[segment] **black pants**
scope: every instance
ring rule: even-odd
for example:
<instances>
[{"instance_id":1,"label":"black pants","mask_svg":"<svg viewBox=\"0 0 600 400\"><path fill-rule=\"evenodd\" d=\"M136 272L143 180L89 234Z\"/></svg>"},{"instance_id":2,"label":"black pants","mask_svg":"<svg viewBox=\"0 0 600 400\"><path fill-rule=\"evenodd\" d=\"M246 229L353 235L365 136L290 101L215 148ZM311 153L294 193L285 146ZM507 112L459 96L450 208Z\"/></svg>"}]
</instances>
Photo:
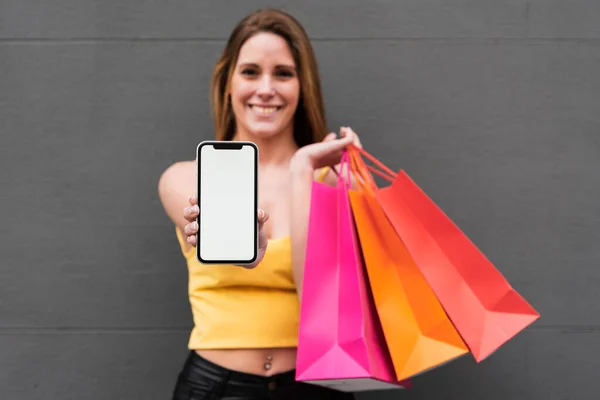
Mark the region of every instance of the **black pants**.
<instances>
[{"instance_id":1,"label":"black pants","mask_svg":"<svg viewBox=\"0 0 600 400\"><path fill-rule=\"evenodd\" d=\"M177 380L173 395L173 400L252 400L281 399L290 400L303 399L318 400L322 399L335 400L354 400L354 395L310 384L295 381L295 370L267 377L230 370L215 364L199 356L195 351L191 351Z\"/></svg>"}]
</instances>

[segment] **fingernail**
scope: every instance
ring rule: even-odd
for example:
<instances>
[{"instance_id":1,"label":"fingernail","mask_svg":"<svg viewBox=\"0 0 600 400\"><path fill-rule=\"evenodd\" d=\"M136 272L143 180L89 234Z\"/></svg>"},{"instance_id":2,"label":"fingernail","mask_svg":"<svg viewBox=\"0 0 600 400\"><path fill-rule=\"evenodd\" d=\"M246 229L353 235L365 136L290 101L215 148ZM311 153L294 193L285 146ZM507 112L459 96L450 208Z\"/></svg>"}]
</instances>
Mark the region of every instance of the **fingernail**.
<instances>
[{"instance_id":1,"label":"fingernail","mask_svg":"<svg viewBox=\"0 0 600 400\"><path fill-rule=\"evenodd\" d=\"M187 238L187 242L191 244L191 236L188 236Z\"/></svg>"},{"instance_id":2,"label":"fingernail","mask_svg":"<svg viewBox=\"0 0 600 400\"><path fill-rule=\"evenodd\" d=\"M199 212L199 207L197 205L193 205L195 206L191 207L191 212Z\"/></svg>"},{"instance_id":3,"label":"fingernail","mask_svg":"<svg viewBox=\"0 0 600 400\"><path fill-rule=\"evenodd\" d=\"M195 220L192 224L192 228L195 230L199 229L198 228L198 224Z\"/></svg>"},{"instance_id":4,"label":"fingernail","mask_svg":"<svg viewBox=\"0 0 600 400\"><path fill-rule=\"evenodd\" d=\"M265 214L265 212L261 209L259 209L259 216L261 219L264 218Z\"/></svg>"}]
</instances>

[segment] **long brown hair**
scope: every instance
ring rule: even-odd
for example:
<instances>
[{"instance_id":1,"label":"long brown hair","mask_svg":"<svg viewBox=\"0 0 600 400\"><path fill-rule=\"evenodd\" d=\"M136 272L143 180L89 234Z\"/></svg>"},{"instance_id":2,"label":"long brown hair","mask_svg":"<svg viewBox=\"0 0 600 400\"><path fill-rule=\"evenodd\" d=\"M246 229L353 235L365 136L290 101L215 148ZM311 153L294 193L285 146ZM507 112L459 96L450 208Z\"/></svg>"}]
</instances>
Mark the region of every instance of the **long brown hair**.
<instances>
[{"instance_id":1,"label":"long brown hair","mask_svg":"<svg viewBox=\"0 0 600 400\"><path fill-rule=\"evenodd\" d=\"M327 127L320 81L316 59L312 46L304 29L298 21L291 16L281 11L272 9L264 9L252 13L239 22L232 32L224 50L214 69L211 81L211 104L215 123L216 135L217 140L232 140L235 133L235 120L231 104L228 100L229 87L240 49L245 42L257 33L268 32L278 35L287 42L295 62L300 84L300 96L298 106L294 118L294 140L299 147L321 141L327 133Z\"/></svg>"}]
</instances>

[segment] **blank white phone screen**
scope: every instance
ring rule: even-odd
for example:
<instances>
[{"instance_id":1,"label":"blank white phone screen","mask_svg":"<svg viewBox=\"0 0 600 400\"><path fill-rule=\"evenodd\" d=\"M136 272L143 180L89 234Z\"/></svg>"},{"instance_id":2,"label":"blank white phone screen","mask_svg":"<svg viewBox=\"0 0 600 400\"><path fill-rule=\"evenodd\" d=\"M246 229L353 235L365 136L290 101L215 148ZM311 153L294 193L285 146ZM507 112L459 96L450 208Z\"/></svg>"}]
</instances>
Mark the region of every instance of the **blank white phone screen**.
<instances>
[{"instance_id":1,"label":"blank white phone screen","mask_svg":"<svg viewBox=\"0 0 600 400\"><path fill-rule=\"evenodd\" d=\"M213 144L202 144L198 158L199 223L198 254L200 262L211 263L252 263L257 255L257 231L256 176L257 152L252 145L245 144L238 148L223 148Z\"/></svg>"}]
</instances>

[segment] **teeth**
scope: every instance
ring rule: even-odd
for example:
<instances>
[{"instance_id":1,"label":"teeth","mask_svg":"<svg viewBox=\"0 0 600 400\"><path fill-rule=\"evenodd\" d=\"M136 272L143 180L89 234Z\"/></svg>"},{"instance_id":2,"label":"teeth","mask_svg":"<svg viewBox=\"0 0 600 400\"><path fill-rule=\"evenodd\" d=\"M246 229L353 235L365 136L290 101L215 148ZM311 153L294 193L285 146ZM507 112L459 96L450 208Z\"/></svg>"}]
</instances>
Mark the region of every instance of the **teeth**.
<instances>
[{"instance_id":1,"label":"teeth","mask_svg":"<svg viewBox=\"0 0 600 400\"><path fill-rule=\"evenodd\" d=\"M254 110L261 114L265 114L265 115L273 113L275 110L276 112L277 107L268 107L252 106L253 110Z\"/></svg>"}]
</instances>

